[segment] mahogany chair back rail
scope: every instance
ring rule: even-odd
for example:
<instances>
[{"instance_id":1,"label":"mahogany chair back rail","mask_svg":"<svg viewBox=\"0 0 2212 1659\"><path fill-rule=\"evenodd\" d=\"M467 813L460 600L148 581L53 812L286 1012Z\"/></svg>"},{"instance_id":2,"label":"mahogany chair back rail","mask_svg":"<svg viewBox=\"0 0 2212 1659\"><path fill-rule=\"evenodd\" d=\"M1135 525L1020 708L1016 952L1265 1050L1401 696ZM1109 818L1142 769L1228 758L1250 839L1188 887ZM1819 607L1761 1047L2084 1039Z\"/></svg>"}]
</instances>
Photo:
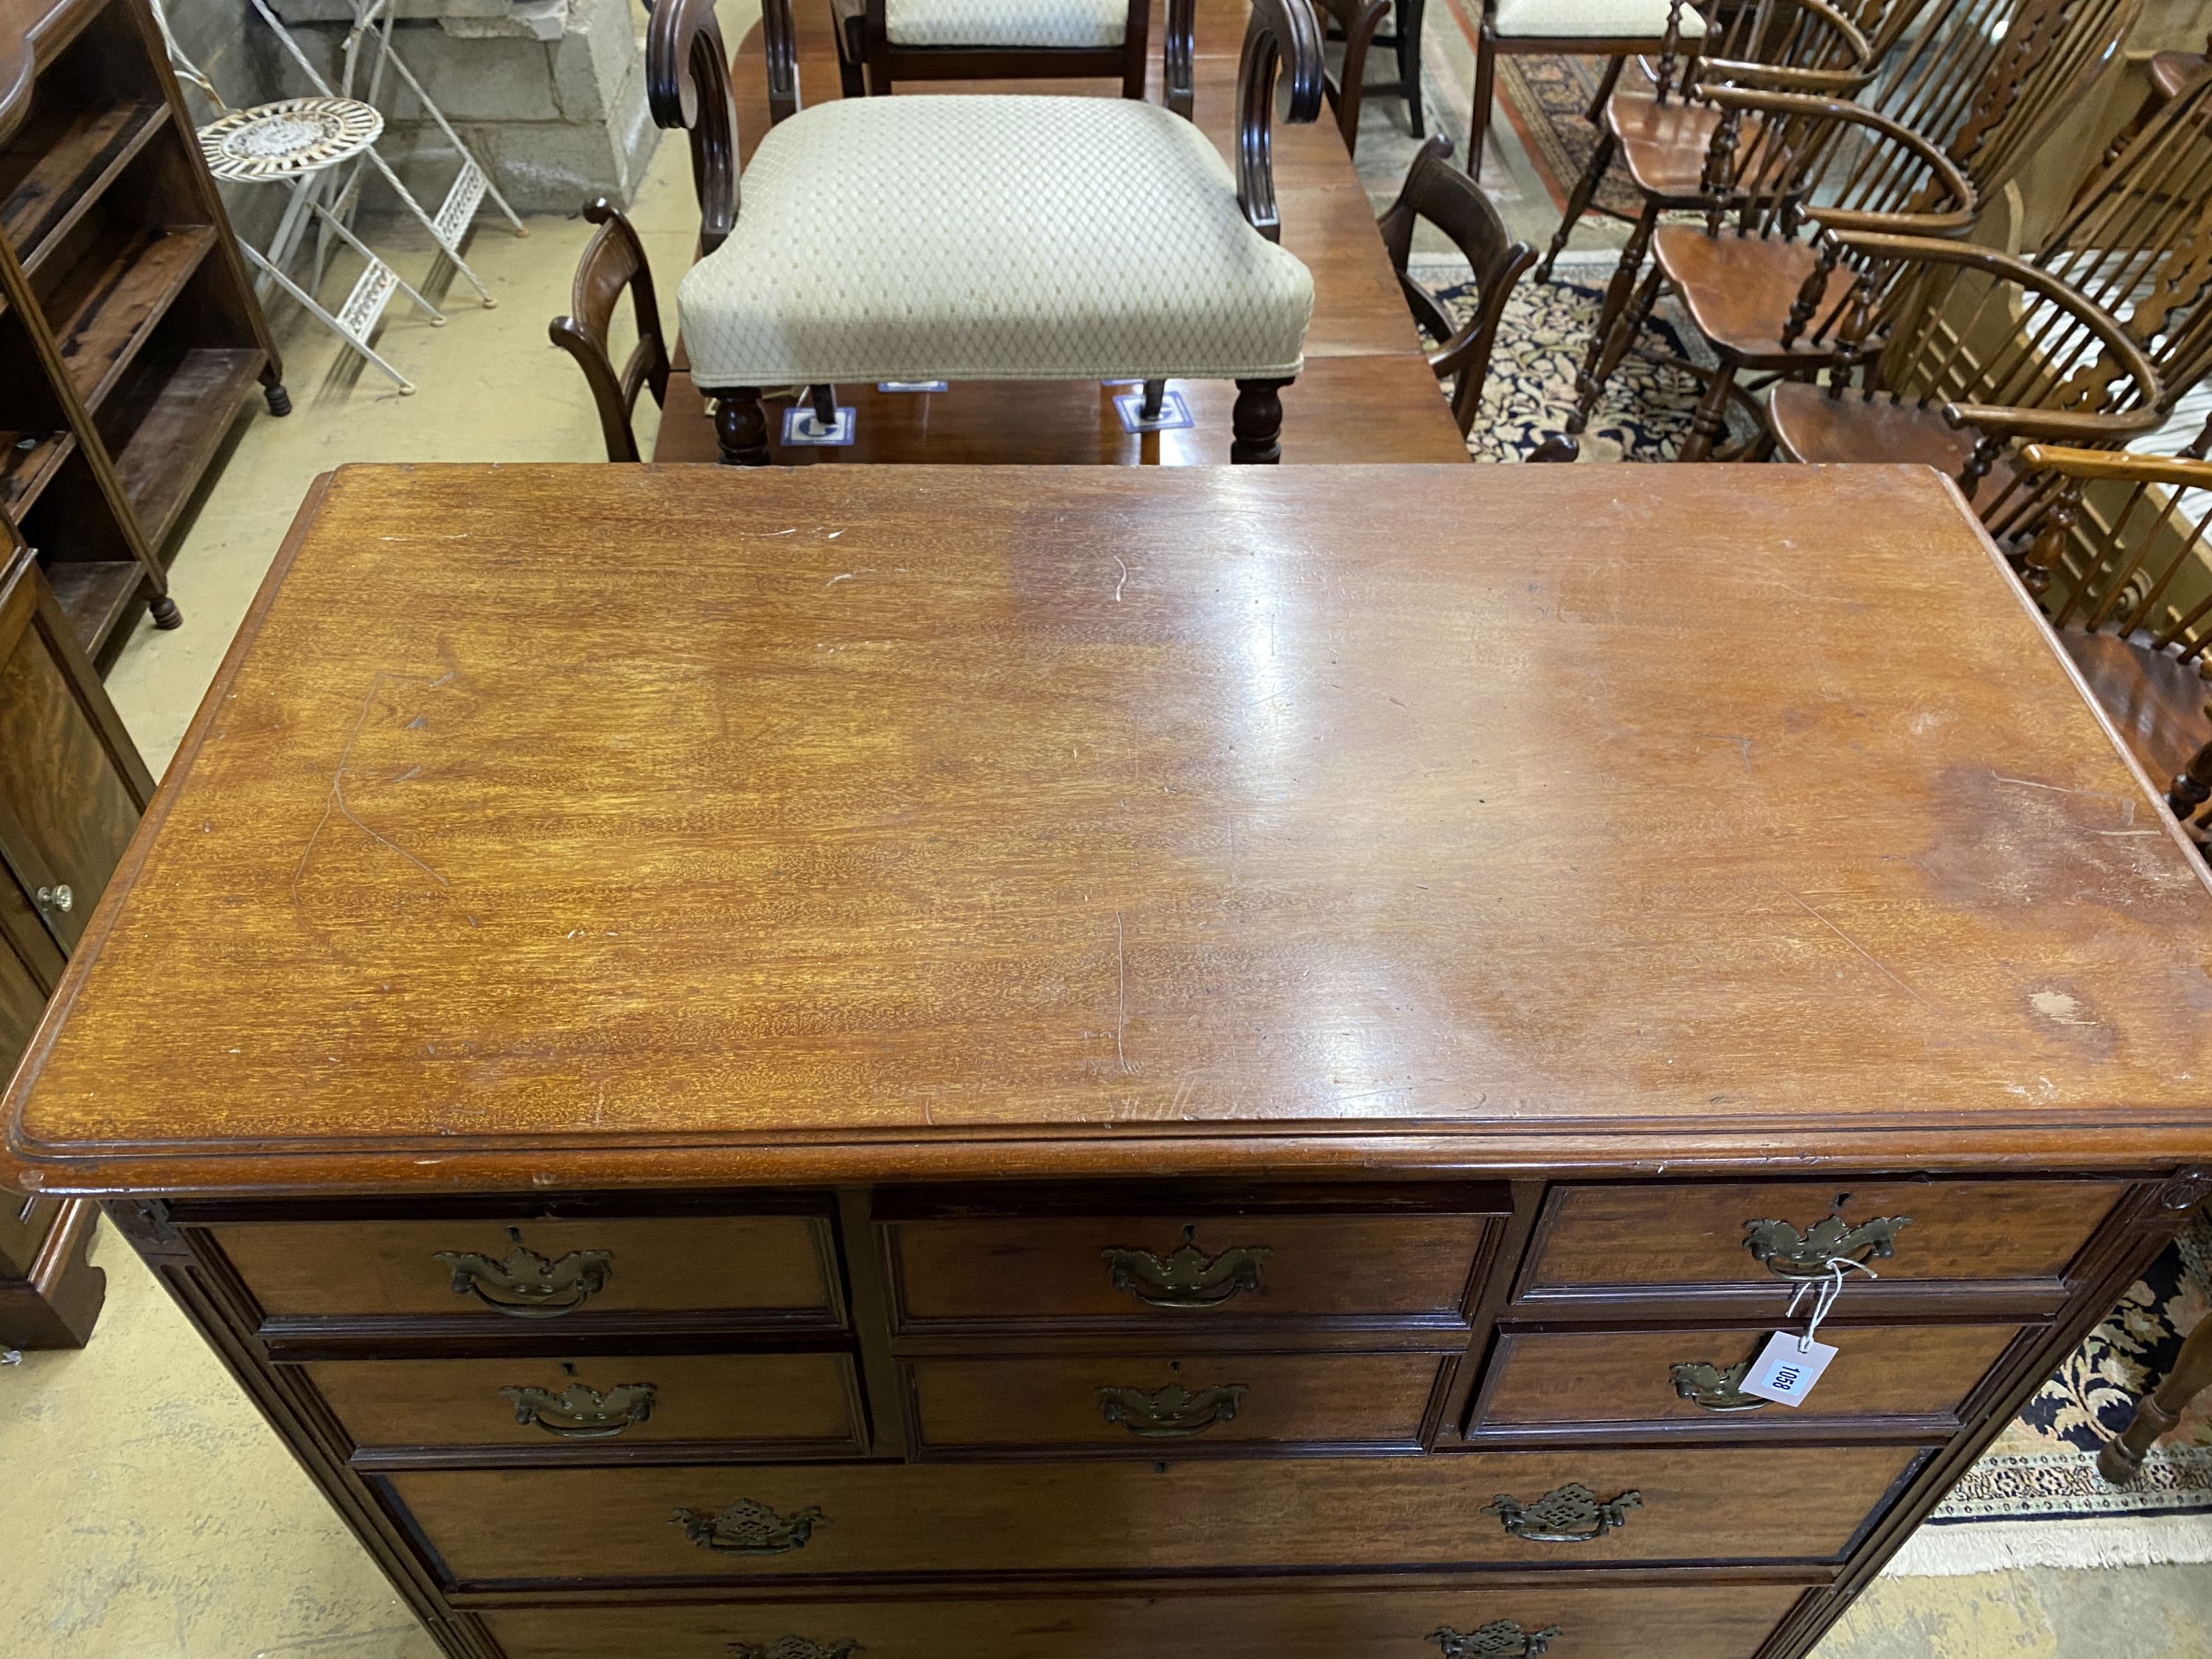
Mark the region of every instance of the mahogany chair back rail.
<instances>
[{"instance_id":1,"label":"mahogany chair back rail","mask_svg":"<svg viewBox=\"0 0 2212 1659\"><path fill-rule=\"evenodd\" d=\"M1348 154L1356 154L1359 120L1364 100L1365 64L1383 19L1390 13L1393 0L1313 0L1314 6L1334 25L1331 38L1340 33L1345 46L1338 70L1324 72L1324 90Z\"/></svg>"},{"instance_id":2,"label":"mahogany chair back rail","mask_svg":"<svg viewBox=\"0 0 2212 1659\"><path fill-rule=\"evenodd\" d=\"M626 217L600 197L583 210L586 219L599 227L581 255L572 282L571 313L555 319L548 328L551 341L576 360L592 392L611 462L640 460L632 420L640 393L649 390L656 404L665 406L671 365L649 265L643 246ZM614 319L625 290L630 295L638 341L619 369L613 364L611 343Z\"/></svg>"},{"instance_id":3,"label":"mahogany chair back rail","mask_svg":"<svg viewBox=\"0 0 2212 1659\"><path fill-rule=\"evenodd\" d=\"M845 96L889 95L897 81L1119 78L1123 97L1140 100L1145 94L1152 0L1128 0L1119 43L1058 46L975 42L923 46L893 41L885 0L830 0L840 74ZM1180 25L1186 40L1184 58L1188 63L1191 6L1186 1L1170 9L1170 33Z\"/></svg>"},{"instance_id":4,"label":"mahogany chair back rail","mask_svg":"<svg viewBox=\"0 0 2212 1659\"><path fill-rule=\"evenodd\" d=\"M1535 258L1528 245L1512 239L1489 197L1468 174L1449 166L1450 142L1436 136L1419 151L1397 199L1378 221L1381 233L1416 323L1437 344L1428 358L1439 380L1450 382L1453 415L1463 435L1469 431L1477 416L1500 319L1510 295ZM1436 297L1407 273L1414 229L1421 220L1436 226L1459 248L1473 271L1478 298L1474 317L1459 325Z\"/></svg>"},{"instance_id":5,"label":"mahogany chair back rail","mask_svg":"<svg viewBox=\"0 0 2212 1659\"><path fill-rule=\"evenodd\" d=\"M2026 586L2039 597L2059 636L2089 635L2096 646L2075 651L2085 677L2153 779L2166 779L2166 805L2202 842L2212 826L2191 823L2212 796L2212 688L2206 684L2208 644L2212 644L2212 575L2203 559L2212 543L2212 463L2191 456L2161 458L2040 444L2025 447L2021 462L2043 486L2039 520L2011 555Z\"/></svg>"}]
</instances>

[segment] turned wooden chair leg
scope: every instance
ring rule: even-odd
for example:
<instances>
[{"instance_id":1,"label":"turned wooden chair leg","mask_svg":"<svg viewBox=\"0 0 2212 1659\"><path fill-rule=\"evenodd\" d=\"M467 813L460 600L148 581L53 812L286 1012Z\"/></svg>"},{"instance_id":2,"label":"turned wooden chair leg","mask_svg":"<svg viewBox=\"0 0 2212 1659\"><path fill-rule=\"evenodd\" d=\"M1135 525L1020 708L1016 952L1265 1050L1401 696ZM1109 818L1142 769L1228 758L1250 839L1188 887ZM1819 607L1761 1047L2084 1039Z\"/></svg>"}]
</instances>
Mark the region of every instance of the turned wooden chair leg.
<instances>
[{"instance_id":1,"label":"turned wooden chair leg","mask_svg":"<svg viewBox=\"0 0 2212 1659\"><path fill-rule=\"evenodd\" d=\"M2212 1382L2212 1317L2201 1319L2190 1333L2172 1371L2154 1391L2138 1401L2135 1417L2124 1431L2106 1443L2099 1455L2099 1468L2105 1480L2116 1486L2127 1485L2136 1478L2153 1442L2175 1427L2182 1413L2196 1395Z\"/></svg>"},{"instance_id":2,"label":"turned wooden chair leg","mask_svg":"<svg viewBox=\"0 0 2212 1659\"><path fill-rule=\"evenodd\" d=\"M165 592L149 595L149 617L156 629L173 630L181 627L183 619L180 610L173 598Z\"/></svg>"},{"instance_id":3,"label":"turned wooden chair leg","mask_svg":"<svg viewBox=\"0 0 2212 1659\"><path fill-rule=\"evenodd\" d=\"M1703 462L1710 458L1713 447L1726 430L1726 410L1734 386L1734 368L1724 363L1713 371L1709 384L1694 412L1689 431L1678 453L1676 460L1686 463Z\"/></svg>"},{"instance_id":4,"label":"turned wooden chair leg","mask_svg":"<svg viewBox=\"0 0 2212 1659\"><path fill-rule=\"evenodd\" d=\"M1237 380L1238 394L1232 412L1233 440L1231 458L1233 464L1276 465L1280 459L1279 435L1282 416L1280 390L1292 383L1290 380Z\"/></svg>"},{"instance_id":5,"label":"turned wooden chair leg","mask_svg":"<svg viewBox=\"0 0 2212 1659\"><path fill-rule=\"evenodd\" d=\"M1602 179L1611 164L1617 144L1611 132L1601 131L1589 161L1577 181L1545 256L1534 272L1538 281L1549 281L1556 258L1564 252L1573 228L1588 210Z\"/></svg>"},{"instance_id":6,"label":"turned wooden chair leg","mask_svg":"<svg viewBox=\"0 0 2212 1659\"><path fill-rule=\"evenodd\" d=\"M2212 741L2201 747L2170 783L2166 800L2180 822L2187 823L2197 809L2212 798Z\"/></svg>"},{"instance_id":7,"label":"turned wooden chair leg","mask_svg":"<svg viewBox=\"0 0 2212 1659\"><path fill-rule=\"evenodd\" d=\"M1139 418L1147 422L1158 421L1163 416L1167 383L1165 379L1146 380L1143 384L1143 395Z\"/></svg>"},{"instance_id":8,"label":"turned wooden chair leg","mask_svg":"<svg viewBox=\"0 0 2212 1659\"><path fill-rule=\"evenodd\" d=\"M745 387L711 392L717 400L715 422L720 461L725 465L758 466L770 465L768 424L758 387Z\"/></svg>"},{"instance_id":9,"label":"turned wooden chair leg","mask_svg":"<svg viewBox=\"0 0 2212 1659\"><path fill-rule=\"evenodd\" d=\"M1657 227L1658 204L1656 199L1649 202L1620 257L1608 285L1592 337L1576 376L1577 405L1565 428L1569 434L1580 434L1595 413L1607 380L1635 337L1632 329L1616 349L1613 339L1626 313L1633 307L1638 276Z\"/></svg>"},{"instance_id":10,"label":"turned wooden chair leg","mask_svg":"<svg viewBox=\"0 0 2212 1659\"><path fill-rule=\"evenodd\" d=\"M835 426L837 416L836 396L834 385L822 384L807 387L807 398L811 405L817 423L825 432Z\"/></svg>"}]
</instances>

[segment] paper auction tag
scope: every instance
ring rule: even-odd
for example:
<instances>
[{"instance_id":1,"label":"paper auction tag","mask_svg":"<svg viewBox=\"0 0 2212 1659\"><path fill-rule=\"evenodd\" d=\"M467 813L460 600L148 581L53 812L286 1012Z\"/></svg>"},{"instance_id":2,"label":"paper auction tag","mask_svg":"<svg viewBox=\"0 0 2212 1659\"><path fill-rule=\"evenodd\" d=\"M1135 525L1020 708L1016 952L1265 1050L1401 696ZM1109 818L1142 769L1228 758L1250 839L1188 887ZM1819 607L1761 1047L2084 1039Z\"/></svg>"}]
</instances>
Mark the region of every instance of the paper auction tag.
<instances>
[{"instance_id":1,"label":"paper auction tag","mask_svg":"<svg viewBox=\"0 0 2212 1659\"><path fill-rule=\"evenodd\" d=\"M1795 1407L1802 1402L1838 1351L1836 1347L1780 1331L1769 1338L1739 1389L1740 1392Z\"/></svg>"}]
</instances>

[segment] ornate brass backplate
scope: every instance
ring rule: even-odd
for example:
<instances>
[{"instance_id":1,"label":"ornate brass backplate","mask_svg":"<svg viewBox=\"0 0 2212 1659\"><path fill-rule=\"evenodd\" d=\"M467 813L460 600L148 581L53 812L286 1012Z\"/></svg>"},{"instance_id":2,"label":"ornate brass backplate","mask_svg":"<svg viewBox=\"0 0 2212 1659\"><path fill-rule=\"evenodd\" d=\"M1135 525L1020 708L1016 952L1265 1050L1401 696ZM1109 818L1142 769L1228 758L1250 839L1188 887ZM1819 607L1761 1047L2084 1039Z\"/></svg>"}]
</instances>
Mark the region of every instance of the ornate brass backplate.
<instances>
[{"instance_id":1,"label":"ornate brass backplate","mask_svg":"<svg viewBox=\"0 0 2212 1659\"><path fill-rule=\"evenodd\" d=\"M498 1390L514 1407L516 1423L525 1425L534 1425L560 1437L578 1440L612 1438L647 1420L657 1396L657 1386L650 1382L618 1384L604 1394L578 1382L557 1395L535 1386L509 1386Z\"/></svg>"},{"instance_id":2,"label":"ornate brass backplate","mask_svg":"<svg viewBox=\"0 0 2212 1659\"><path fill-rule=\"evenodd\" d=\"M1464 1634L1447 1626L1432 1632L1426 1639L1439 1644L1444 1659L1532 1659L1547 1652L1551 1640L1562 1633L1561 1627L1553 1625L1530 1632L1511 1620L1498 1620Z\"/></svg>"},{"instance_id":3,"label":"ornate brass backplate","mask_svg":"<svg viewBox=\"0 0 2212 1659\"><path fill-rule=\"evenodd\" d=\"M501 1313L520 1318L553 1318L574 1312L605 1285L611 1274L611 1255L605 1250L573 1251L552 1261L524 1246L520 1228L507 1229L514 1249L500 1262L475 1252L436 1252L433 1256L452 1273L452 1289L457 1295L470 1295Z\"/></svg>"},{"instance_id":4,"label":"ornate brass backplate","mask_svg":"<svg viewBox=\"0 0 2212 1659\"><path fill-rule=\"evenodd\" d=\"M1626 1511L1642 1506L1641 1492L1628 1491L1601 1503L1589 1488L1579 1483L1569 1483L1524 1506L1509 1494L1499 1494L1486 1510L1498 1516L1507 1533L1528 1541L1555 1543L1589 1542L1625 1524Z\"/></svg>"},{"instance_id":5,"label":"ornate brass backplate","mask_svg":"<svg viewBox=\"0 0 2212 1659\"><path fill-rule=\"evenodd\" d=\"M848 1638L826 1643L795 1635L784 1635L766 1643L737 1641L728 1644L728 1651L732 1659L845 1659L854 1652L866 1650L855 1639Z\"/></svg>"},{"instance_id":6,"label":"ornate brass backplate","mask_svg":"<svg viewBox=\"0 0 2212 1659\"><path fill-rule=\"evenodd\" d=\"M1746 1249L1778 1276L1795 1281L1825 1277L1832 1258L1861 1261L1892 1257L1896 1232L1911 1221L1910 1217L1877 1218L1852 1226L1844 1219L1839 1198L1835 1212L1802 1233L1789 1222L1770 1219L1744 1221Z\"/></svg>"},{"instance_id":7,"label":"ornate brass backplate","mask_svg":"<svg viewBox=\"0 0 2212 1659\"><path fill-rule=\"evenodd\" d=\"M1755 1360L1756 1355L1723 1370L1707 1362L1678 1362L1670 1368L1676 1395L1710 1412L1723 1413L1757 1409L1772 1402L1741 1392L1741 1386Z\"/></svg>"},{"instance_id":8,"label":"ornate brass backplate","mask_svg":"<svg viewBox=\"0 0 2212 1659\"><path fill-rule=\"evenodd\" d=\"M1231 1383L1208 1387L1193 1393L1174 1384L1151 1394L1128 1388L1109 1386L1100 1389L1100 1407L1106 1423L1123 1425L1132 1435L1150 1437L1182 1437L1197 1434L1218 1423L1233 1420L1248 1385Z\"/></svg>"},{"instance_id":9,"label":"ornate brass backplate","mask_svg":"<svg viewBox=\"0 0 2212 1659\"><path fill-rule=\"evenodd\" d=\"M1270 1252L1263 1247L1234 1246L1210 1257L1188 1241L1163 1260L1146 1250L1133 1248L1109 1248L1102 1252L1113 1287L1153 1306L1174 1309L1200 1309L1221 1305L1241 1293L1260 1291L1261 1265Z\"/></svg>"},{"instance_id":10,"label":"ornate brass backplate","mask_svg":"<svg viewBox=\"0 0 2212 1659\"><path fill-rule=\"evenodd\" d=\"M686 1509L677 1509L672 1519L696 1547L722 1553L751 1556L775 1555L799 1549L808 1542L815 1528L830 1523L821 1510L809 1505L787 1518L759 1501L740 1498L714 1514Z\"/></svg>"}]
</instances>

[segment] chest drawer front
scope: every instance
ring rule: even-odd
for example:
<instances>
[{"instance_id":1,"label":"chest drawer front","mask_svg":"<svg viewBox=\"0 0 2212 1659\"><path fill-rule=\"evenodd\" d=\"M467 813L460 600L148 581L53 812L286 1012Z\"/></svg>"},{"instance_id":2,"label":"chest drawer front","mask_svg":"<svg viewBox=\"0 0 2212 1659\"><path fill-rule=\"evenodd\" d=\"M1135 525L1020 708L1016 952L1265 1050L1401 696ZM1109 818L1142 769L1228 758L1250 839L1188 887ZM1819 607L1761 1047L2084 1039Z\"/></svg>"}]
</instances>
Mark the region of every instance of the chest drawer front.
<instances>
[{"instance_id":1,"label":"chest drawer front","mask_svg":"<svg viewBox=\"0 0 2212 1659\"><path fill-rule=\"evenodd\" d=\"M817 1324L841 1322L825 1221L800 1214L507 1221L480 1219L262 1224L216 1226L210 1231L269 1316L448 1316L520 1328L565 1319L586 1323L601 1316L736 1310Z\"/></svg>"},{"instance_id":2,"label":"chest drawer front","mask_svg":"<svg viewBox=\"0 0 2212 1659\"><path fill-rule=\"evenodd\" d=\"M1477 1215L1308 1216L1264 1214L1237 1218L1164 1217L921 1220L894 1224L887 1235L900 1329L909 1331L988 1322L1064 1324L1170 1319L1187 1322L1322 1319L1413 1322L1460 1327L1476 1262L1493 1222Z\"/></svg>"},{"instance_id":3,"label":"chest drawer front","mask_svg":"<svg viewBox=\"0 0 2212 1659\"><path fill-rule=\"evenodd\" d=\"M901 1575L1180 1571L1837 1559L1921 1454L1893 1446L1776 1447L1480 1453L1407 1458L1109 1462L410 1471L388 1476L390 1490L458 1584L498 1587L565 1579L681 1581ZM1586 1542L1548 1542L1546 1533L1590 1534Z\"/></svg>"},{"instance_id":4,"label":"chest drawer front","mask_svg":"<svg viewBox=\"0 0 2212 1659\"><path fill-rule=\"evenodd\" d=\"M2020 1331L2014 1325L1844 1326L1823 1323L1818 1339L1838 1351L1809 1395L1795 1407L1746 1395L1735 1386L1774 1332L1772 1327L1667 1332L1503 1332L1469 1429L1470 1437L1526 1432L1607 1432L1634 1426L1705 1426L1718 1433L1753 1435L1824 1423L1900 1419L1947 1425Z\"/></svg>"},{"instance_id":5,"label":"chest drawer front","mask_svg":"<svg viewBox=\"0 0 2212 1659\"><path fill-rule=\"evenodd\" d=\"M1074 1357L915 1360L906 1365L921 1443L926 1450L1053 1449L1116 1449L1134 1455L1204 1455L1212 1449L1304 1443L1418 1449L1424 1416L1453 1356L1431 1352L1182 1355L1138 1352Z\"/></svg>"},{"instance_id":6,"label":"chest drawer front","mask_svg":"<svg viewBox=\"0 0 2212 1659\"><path fill-rule=\"evenodd\" d=\"M1464 1639L1491 1632L1499 1648L1463 1647L1465 1657L1513 1651L1508 1625L1531 1637L1550 1630L1548 1659L1749 1659L1805 1591L1790 1584L1586 1586L1551 1581L1505 1580L1474 1589L1405 1589L1216 1594L1182 1590L1079 1598L1023 1596L1001 1600L865 1600L730 1603L605 1609L499 1609L482 1615L508 1659L831 1659L845 1643L873 1659L1161 1659L1162 1655L1227 1659L1439 1659L1438 1630Z\"/></svg>"},{"instance_id":7,"label":"chest drawer front","mask_svg":"<svg viewBox=\"0 0 2212 1659\"><path fill-rule=\"evenodd\" d=\"M1886 1287L1922 1282L2058 1281L2124 1188L2120 1183L2053 1181L1844 1182L1572 1186L1552 1194L1520 1295L1524 1299L1605 1291L1778 1286L1786 1290L1819 1273L1830 1254L1868 1261ZM1863 1295L1864 1276L1852 1274L1855 1292Z\"/></svg>"},{"instance_id":8,"label":"chest drawer front","mask_svg":"<svg viewBox=\"0 0 2212 1659\"><path fill-rule=\"evenodd\" d=\"M553 1359L353 1360L307 1364L302 1368L358 1447L516 1448L559 1457L575 1449L677 1443L729 1444L764 1455L850 1455L861 1451L854 1365L836 1352L742 1355L648 1355Z\"/></svg>"}]
</instances>

